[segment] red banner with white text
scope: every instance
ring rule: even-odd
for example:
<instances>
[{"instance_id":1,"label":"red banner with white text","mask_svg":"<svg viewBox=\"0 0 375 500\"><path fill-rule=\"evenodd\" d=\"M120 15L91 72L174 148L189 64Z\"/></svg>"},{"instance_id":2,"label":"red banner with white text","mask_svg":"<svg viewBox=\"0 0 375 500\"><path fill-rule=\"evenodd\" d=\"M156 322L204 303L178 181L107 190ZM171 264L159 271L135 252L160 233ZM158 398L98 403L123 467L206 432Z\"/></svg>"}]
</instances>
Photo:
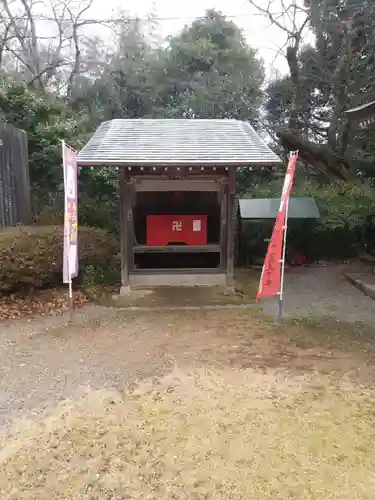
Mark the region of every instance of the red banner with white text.
<instances>
[{"instance_id":1,"label":"red banner with white text","mask_svg":"<svg viewBox=\"0 0 375 500\"><path fill-rule=\"evenodd\" d=\"M263 297L279 295L281 287L281 272L283 248L283 241L287 212L287 207L293 183L295 169L298 156L298 152L291 153L286 173L279 210L276 219L275 224L267 252L263 266L260 282L256 298L257 303Z\"/></svg>"}]
</instances>

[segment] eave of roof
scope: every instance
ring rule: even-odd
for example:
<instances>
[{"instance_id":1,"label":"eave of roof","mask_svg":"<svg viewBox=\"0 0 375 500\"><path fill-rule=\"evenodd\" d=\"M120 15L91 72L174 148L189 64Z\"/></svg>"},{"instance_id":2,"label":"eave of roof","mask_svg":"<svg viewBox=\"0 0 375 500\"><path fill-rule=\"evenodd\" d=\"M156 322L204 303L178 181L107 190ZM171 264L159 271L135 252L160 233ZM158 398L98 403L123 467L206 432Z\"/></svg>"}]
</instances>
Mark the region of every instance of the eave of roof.
<instances>
[{"instance_id":1,"label":"eave of roof","mask_svg":"<svg viewBox=\"0 0 375 500\"><path fill-rule=\"evenodd\" d=\"M345 111L345 115L346 114L350 115L358 113L362 111L366 111L369 110L374 107L375 109L375 101L371 101L373 102L366 103L362 105L350 109Z\"/></svg>"},{"instance_id":2,"label":"eave of roof","mask_svg":"<svg viewBox=\"0 0 375 500\"><path fill-rule=\"evenodd\" d=\"M345 111L345 113L349 120L353 122L355 121L361 129L368 129L374 126L375 122L375 101L373 101L368 103L349 110Z\"/></svg>"},{"instance_id":3,"label":"eave of roof","mask_svg":"<svg viewBox=\"0 0 375 500\"><path fill-rule=\"evenodd\" d=\"M222 161L218 160L205 162L198 160L174 161L167 161L161 162L157 160L151 161L136 160L126 161L117 160L109 161L98 161L80 160L78 157L77 162L78 166L96 166L131 167L180 167L195 166L212 167L216 166L221 167L230 167L234 168L241 167L270 167L282 161L276 162L263 161L251 162L238 160L226 161L228 160Z\"/></svg>"},{"instance_id":4,"label":"eave of roof","mask_svg":"<svg viewBox=\"0 0 375 500\"><path fill-rule=\"evenodd\" d=\"M123 119L102 123L90 140L78 155L77 161L80 166L178 166L198 165L207 166L213 165L238 167L243 166L269 166L282 162L277 156L262 140L248 123L234 120L140 119Z\"/></svg>"}]
</instances>

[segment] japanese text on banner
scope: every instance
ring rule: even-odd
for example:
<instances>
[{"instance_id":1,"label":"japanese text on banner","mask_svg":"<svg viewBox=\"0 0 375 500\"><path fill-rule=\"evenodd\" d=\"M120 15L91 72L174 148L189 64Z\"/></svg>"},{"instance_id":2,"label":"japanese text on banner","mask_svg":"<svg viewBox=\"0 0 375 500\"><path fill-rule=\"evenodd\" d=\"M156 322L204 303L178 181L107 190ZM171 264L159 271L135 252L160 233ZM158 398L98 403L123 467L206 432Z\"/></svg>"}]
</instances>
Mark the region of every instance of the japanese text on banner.
<instances>
[{"instance_id":1,"label":"japanese text on banner","mask_svg":"<svg viewBox=\"0 0 375 500\"><path fill-rule=\"evenodd\" d=\"M64 180L65 205L64 218L64 250L63 273L63 282L67 284L70 280L78 275L78 197L77 174L77 170L76 153L63 143L63 158Z\"/></svg>"},{"instance_id":2,"label":"japanese text on banner","mask_svg":"<svg viewBox=\"0 0 375 500\"><path fill-rule=\"evenodd\" d=\"M295 168L298 156L298 152L291 155L286 173L281 199L280 205L272 235L264 262L260 281L256 299L257 303L263 297L270 296L274 296L280 293L281 287L281 273L283 246L283 239L287 213L287 207L293 183Z\"/></svg>"}]
</instances>

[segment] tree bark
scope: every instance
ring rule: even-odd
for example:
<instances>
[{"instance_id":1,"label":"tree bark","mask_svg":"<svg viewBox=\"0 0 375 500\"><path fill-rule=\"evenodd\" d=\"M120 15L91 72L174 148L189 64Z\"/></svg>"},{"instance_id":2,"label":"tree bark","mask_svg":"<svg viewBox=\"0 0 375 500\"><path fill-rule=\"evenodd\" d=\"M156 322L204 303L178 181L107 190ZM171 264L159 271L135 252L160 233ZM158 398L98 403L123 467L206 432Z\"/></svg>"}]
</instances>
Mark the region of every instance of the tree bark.
<instances>
[{"instance_id":1,"label":"tree bark","mask_svg":"<svg viewBox=\"0 0 375 500\"><path fill-rule=\"evenodd\" d=\"M321 146L301 137L295 130L287 129L282 129L276 132L282 146L289 150L298 150L300 158L312 166L317 172L325 177L328 181L341 180L348 181L352 175L352 169L346 159L327 146Z\"/></svg>"},{"instance_id":2,"label":"tree bark","mask_svg":"<svg viewBox=\"0 0 375 500\"><path fill-rule=\"evenodd\" d=\"M289 68L292 84L292 95L290 111L288 123L289 128L296 130L298 129L298 120L300 97L299 99L300 91L300 84L298 63L297 54L297 48L290 46L287 49L286 56Z\"/></svg>"},{"instance_id":3,"label":"tree bark","mask_svg":"<svg viewBox=\"0 0 375 500\"><path fill-rule=\"evenodd\" d=\"M352 43L351 34L346 30L342 39L341 54L334 72L332 80L332 90L334 98L334 102L331 122L327 134L328 147L337 151L340 155L344 155L347 145L345 139L347 132L347 121L344 117L343 112L348 106L347 89L350 69L352 61Z\"/></svg>"}]
</instances>

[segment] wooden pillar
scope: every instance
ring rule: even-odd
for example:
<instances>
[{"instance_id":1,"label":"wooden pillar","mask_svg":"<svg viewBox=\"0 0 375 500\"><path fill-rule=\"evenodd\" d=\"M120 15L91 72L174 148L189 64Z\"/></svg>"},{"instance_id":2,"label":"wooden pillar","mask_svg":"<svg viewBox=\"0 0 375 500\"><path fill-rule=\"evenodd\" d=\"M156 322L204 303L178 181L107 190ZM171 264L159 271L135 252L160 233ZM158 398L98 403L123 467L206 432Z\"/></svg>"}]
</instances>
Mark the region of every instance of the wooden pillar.
<instances>
[{"instance_id":1,"label":"wooden pillar","mask_svg":"<svg viewBox=\"0 0 375 500\"><path fill-rule=\"evenodd\" d=\"M225 272L227 267L227 210L228 206L227 197L227 184L222 183L221 188L220 194L221 212L221 223L220 246L220 269Z\"/></svg>"},{"instance_id":2,"label":"wooden pillar","mask_svg":"<svg viewBox=\"0 0 375 500\"><path fill-rule=\"evenodd\" d=\"M127 241L128 267L129 273L133 271L134 267L134 246L135 240L134 229L133 210L135 202L135 183L128 179L126 183L126 195L127 225Z\"/></svg>"},{"instance_id":3,"label":"wooden pillar","mask_svg":"<svg viewBox=\"0 0 375 500\"><path fill-rule=\"evenodd\" d=\"M226 277L227 287L233 288L234 284L234 243L235 209L235 202L236 180L236 171L235 167L229 167L228 176L228 184L227 207L227 258Z\"/></svg>"},{"instance_id":4,"label":"wooden pillar","mask_svg":"<svg viewBox=\"0 0 375 500\"><path fill-rule=\"evenodd\" d=\"M121 252L121 295L126 295L130 290L130 285L129 274L133 267L133 222L132 218L133 206L133 185L129 183L125 169L121 167L120 172L120 230Z\"/></svg>"},{"instance_id":5,"label":"wooden pillar","mask_svg":"<svg viewBox=\"0 0 375 500\"><path fill-rule=\"evenodd\" d=\"M237 230L236 235L236 240L235 244L237 245L236 253L235 254L235 266L242 266L243 264L243 241L242 230L243 230L241 217L240 210L238 203L236 203L236 207L235 211L236 215L236 226Z\"/></svg>"}]
</instances>

